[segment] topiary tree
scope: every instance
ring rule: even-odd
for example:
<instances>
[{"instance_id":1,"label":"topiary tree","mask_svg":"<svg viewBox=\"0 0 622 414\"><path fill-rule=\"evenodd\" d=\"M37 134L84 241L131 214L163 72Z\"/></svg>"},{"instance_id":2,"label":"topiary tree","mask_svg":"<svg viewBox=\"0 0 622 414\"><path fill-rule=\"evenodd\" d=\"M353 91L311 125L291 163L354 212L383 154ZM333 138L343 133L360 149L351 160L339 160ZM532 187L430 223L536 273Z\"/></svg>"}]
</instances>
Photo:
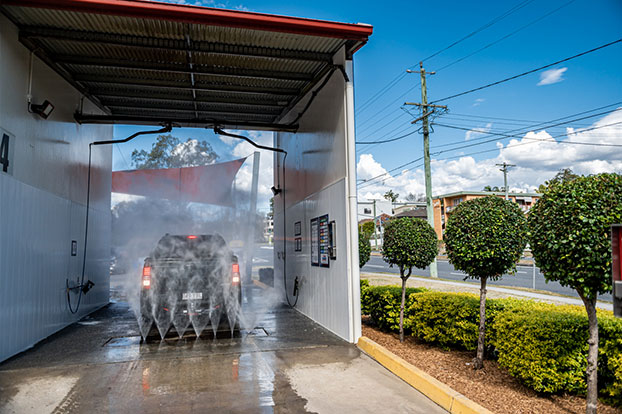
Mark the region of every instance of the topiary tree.
<instances>
[{"instance_id":1,"label":"topiary tree","mask_svg":"<svg viewBox=\"0 0 622 414\"><path fill-rule=\"evenodd\" d=\"M374 221L369 220L361 224L359 224L359 233L363 233L368 238L370 238L374 233Z\"/></svg>"},{"instance_id":2,"label":"topiary tree","mask_svg":"<svg viewBox=\"0 0 622 414\"><path fill-rule=\"evenodd\" d=\"M359 268L361 268L369 261L371 252L371 247L369 237L366 233L359 231L358 241L359 245Z\"/></svg>"},{"instance_id":3,"label":"topiary tree","mask_svg":"<svg viewBox=\"0 0 622 414\"><path fill-rule=\"evenodd\" d=\"M457 269L466 273L469 277L480 280L480 315L478 341L476 356L472 363L475 370L483 367L485 328L486 286L488 279L497 280L505 273L513 271L525 247L527 239L526 219L518 206L511 202L495 196L488 196L467 201L460 204L449 217L444 236L447 254L450 262Z\"/></svg>"},{"instance_id":4,"label":"topiary tree","mask_svg":"<svg viewBox=\"0 0 622 414\"><path fill-rule=\"evenodd\" d=\"M622 176L618 174L600 174L549 183L542 196L531 210L528 222L530 233L530 243L536 263L544 274L546 280L555 280L576 290L583 302L588 316L589 344L586 373L587 381L587 413L596 413L597 399L598 329L596 306L597 295L611 291L611 240L610 228L611 224L622 222Z\"/></svg>"},{"instance_id":5,"label":"topiary tree","mask_svg":"<svg viewBox=\"0 0 622 414\"><path fill-rule=\"evenodd\" d=\"M412 267L424 268L432 263L438 253L438 242L436 234L433 228L425 220L414 218L405 217L391 220L385 225L383 248L383 259L392 266L395 265L399 267L402 284L402 291L399 328L401 343L404 339L403 325L406 287L406 282L412 273Z\"/></svg>"}]
</instances>

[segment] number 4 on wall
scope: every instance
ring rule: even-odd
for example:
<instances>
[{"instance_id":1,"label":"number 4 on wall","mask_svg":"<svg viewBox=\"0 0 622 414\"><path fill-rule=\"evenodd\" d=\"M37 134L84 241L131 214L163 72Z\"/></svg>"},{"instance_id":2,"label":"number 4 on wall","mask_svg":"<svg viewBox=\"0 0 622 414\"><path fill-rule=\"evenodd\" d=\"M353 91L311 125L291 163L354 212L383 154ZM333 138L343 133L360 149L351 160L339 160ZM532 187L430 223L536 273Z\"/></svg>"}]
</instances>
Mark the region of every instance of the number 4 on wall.
<instances>
[{"instance_id":1,"label":"number 4 on wall","mask_svg":"<svg viewBox=\"0 0 622 414\"><path fill-rule=\"evenodd\" d=\"M9 161L9 135L4 133L2 137L2 140L0 144L0 165L2 165L2 171L6 173L7 171L8 173Z\"/></svg>"}]
</instances>

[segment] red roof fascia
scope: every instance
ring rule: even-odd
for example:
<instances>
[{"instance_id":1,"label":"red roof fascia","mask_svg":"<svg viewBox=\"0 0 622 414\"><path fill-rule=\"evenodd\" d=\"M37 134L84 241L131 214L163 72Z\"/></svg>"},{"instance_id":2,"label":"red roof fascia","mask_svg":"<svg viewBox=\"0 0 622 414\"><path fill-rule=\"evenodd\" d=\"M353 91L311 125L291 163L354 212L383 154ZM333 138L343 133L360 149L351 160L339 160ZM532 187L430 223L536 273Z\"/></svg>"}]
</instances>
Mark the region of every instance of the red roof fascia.
<instances>
[{"instance_id":1,"label":"red roof fascia","mask_svg":"<svg viewBox=\"0 0 622 414\"><path fill-rule=\"evenodd\" d=\"M148 18L188 23L220 26L318 36L352 40L365 41L372 33L373 29L371 25L343 23L250 12L221 9L138 0L0 0L0 4L7 5L52 9L97 14L102 14L140 18Z\"/></svg>"}]
</instances>

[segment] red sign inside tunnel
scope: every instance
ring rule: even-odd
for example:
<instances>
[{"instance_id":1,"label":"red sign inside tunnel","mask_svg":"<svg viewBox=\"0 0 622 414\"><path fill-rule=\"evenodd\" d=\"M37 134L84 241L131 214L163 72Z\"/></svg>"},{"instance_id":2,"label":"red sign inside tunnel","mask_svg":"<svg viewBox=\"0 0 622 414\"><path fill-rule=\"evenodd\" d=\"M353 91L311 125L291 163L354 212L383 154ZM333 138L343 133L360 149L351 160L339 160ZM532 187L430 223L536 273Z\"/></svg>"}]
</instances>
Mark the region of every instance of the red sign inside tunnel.
<instances>
[{"instance_id":1,"label":"red sign inside tunnel","mask_svg":"<svg viewBox=\"0 0 622 414\"><path fill-rule=\"evenodd\" d=\"M246 159L240 159L233 161L203 166L163 169L153 169L118 171L112 173L112 192L122 193L157 198L229 206L233 206L231 194L232 183L238 171Z\"/></svg>"}]
</instances>

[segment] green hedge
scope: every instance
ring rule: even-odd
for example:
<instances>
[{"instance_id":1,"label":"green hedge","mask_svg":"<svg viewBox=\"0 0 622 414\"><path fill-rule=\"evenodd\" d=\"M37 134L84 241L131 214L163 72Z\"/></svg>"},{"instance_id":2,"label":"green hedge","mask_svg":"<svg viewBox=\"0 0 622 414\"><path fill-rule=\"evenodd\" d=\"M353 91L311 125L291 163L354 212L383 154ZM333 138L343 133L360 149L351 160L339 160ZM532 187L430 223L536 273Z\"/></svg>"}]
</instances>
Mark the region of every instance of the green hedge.
<instances>
[{"instance_id":1,"label":"green hedge","mask_svg":"<svg viewBox=\"0 0 622 414\"><path fill-rule=\"evenodd\" d=\"M401 287L395 286L369 286L367 280L361 279L361 312L366 315L370 315L377 326L384 330L399 330L399 318L401 299ZM422 288L406 288L406 295L407 303L412 294L424 292L428 289Z\"/></svg>"},{"instance_id":2,"label":"green hedge","mask_svg":"<svg viewBox=\"0 0 622 414\"><path fill-rule=\"evenodd\" d=\"M499 365L505 368L510 374L535 391L545 393L557 393L561 392L584 393L587 349L587 316L582 306L561 306L526 300L509 299L488 299L487 304L487 325L486 340L489 348L487 356L498 358ZM405 317L405 330L421 340L447 348L476 350L479 318L479 297L472 294L433 292L421 289L412 289L408 293ZM599 392L603 398L613 405L622 406L622 320L614 318L611 312L599 311ZM371 287L363 281L361 288L361 302L363 313L369 315L380 329L398 331L401 288L396 286Z\"/></svg>"}]
</instances>

